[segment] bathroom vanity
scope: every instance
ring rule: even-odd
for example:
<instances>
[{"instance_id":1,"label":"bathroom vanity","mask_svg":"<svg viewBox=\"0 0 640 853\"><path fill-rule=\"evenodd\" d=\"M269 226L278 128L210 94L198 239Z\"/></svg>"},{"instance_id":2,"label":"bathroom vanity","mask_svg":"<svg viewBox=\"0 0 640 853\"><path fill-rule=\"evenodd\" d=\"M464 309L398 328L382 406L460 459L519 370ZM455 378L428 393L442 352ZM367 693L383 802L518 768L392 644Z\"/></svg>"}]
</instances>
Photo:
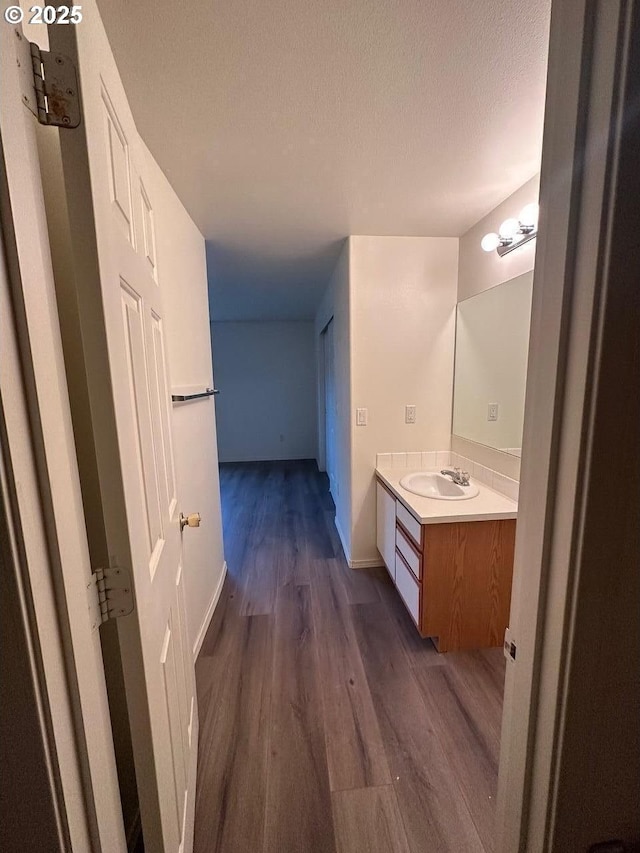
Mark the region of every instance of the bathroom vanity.
<instances>
[{"instance_id":1,"label":"bathroom vanity","mask_svg":"<svg viewBox=\"0 0 640 853\"><path fill-rule=\"evenodd\" d=\"M408 473L404 470L377 469L377 545L389 573L421 636L431 637L439 652L501 646L509 616L517 508L516 502L481 484L475 484L474 497L468 500L443 500L415 495L402 487L400 480Z\"/></svg>"}]
</instances>

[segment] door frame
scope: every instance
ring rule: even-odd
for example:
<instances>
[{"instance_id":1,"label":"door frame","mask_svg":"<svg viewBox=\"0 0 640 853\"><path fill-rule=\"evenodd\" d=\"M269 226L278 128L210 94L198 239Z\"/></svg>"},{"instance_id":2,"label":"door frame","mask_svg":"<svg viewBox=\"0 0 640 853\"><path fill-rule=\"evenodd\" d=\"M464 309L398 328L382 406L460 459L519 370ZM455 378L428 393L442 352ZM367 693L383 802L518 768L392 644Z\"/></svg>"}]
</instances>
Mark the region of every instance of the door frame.
<instances>
[{"instance_id":1,"label":"door frame","mask_svg":"<svg viewBox=\"0 0 640 853\"><path fill-rule=\"evenodd\" d=\"M608 300L618 295L607 278L609 255L598 252L602 237L609 248L615 201L609 194L622 136L617 103L610 96L627 68L627 44L617 23L637 9L637 3L621 0L556 2L552 14L547 110L541 183L542 227L538 239L530 351L537 354L528 378L519 525L511 625L517 648L517 661L508 663L502 740L498 813L503 830L499 848L503 851L551 849L553 835L566 731L564 727L579 647L575 631L585 566L577 561L584 538L585 495L591 496L593 442L596 435L598 406L606 399L602 381L596 382L603 342L608 332ZM8 411L2 387L5 412L20 413L26 432L11 431L5 448L14 463L22 458L35 498L31 535L42 553L50 582L36 606L45 608L52 626L70 618L53 585L56 566L49 563L52 545L46 510L42 505L42 483L49 474L33 449L42 436L34 435L33 400L22 381ZM47 636L48 655L43 661L43 676L49 687L57 681L57 703L49 707L71 738L54 737L57 761L70 767L69 779L82 787L80 746L87 727L72 711L77 698L66 677L76 678L60 635ZM84 787L82 812L66 816L89 832L91 800ZM610 156L583 160L584 151L600 150L604 127ZM52 319L51 333L60 334Z\"/></svg>"},{"instance_id":2,"label":"door frame","mask_svg":"<svg viewBox=\"0 0 640 853\"><path fill-rule=\"evenodd\" d=\"M24 384L18 374L13 390L14 398L0 376L0 514L3 585L3 605L14 632L11 651L3 648L3 654L18 655L25 682L13 687L12 693L17 692L16 702L7 709L3 702L3 714L18 712L17 703L21 700L20 714L26 718L23 731L38 732L25 758L22 744L15 741L12 717L3 718L3 756L8 758L8 772L12 773L13 763L33 779L40 798L39 815L34 822L32 838L43 847L62 851L71 844L68 817L64 801L63 779L69 777L60 770L60 761L75 764L73 753L56 750L53 715L58 714L58 730L67 733L67 743L73 743L74 735L68 707L52 708L48 698L47 676L37 623L55 625L56 605L50 585L43 588L34 600L31 580L25 558L27 552L36 548L44 555L46 544L44 525L36 523L35 529L23 531L15 475L21 480L21 492L35 495L36 464L31 449L31 434L19 432L9 439L5 411L10 404L14 408L13 419L23 420L27 410ZM3 318L3 334L11 351L17 356L17 336L12 316L7 314L9 285L3 241L0 239L0 306ZM47 633L49 686L51 691L65 683L64 651L58 630ZM4 812L2 818L4 843L10 845L19 841L7 827ZM80 820L74 837L86 837L88 822ZM54 829L55 836L42 837L42 832ZM74 774L74 785L81 789L81 780ZM31 538L31 543L25 543L25 535ZM16 446L22 437L23 447ZM18 778L17 783L20 790L22 780ZM7 358L6 348L1 357Z\"/></svg>"},{"instance_id":3,"label":"door frame","mask_svg":"<svg viewBox=\"0 0 640 853\"><path fill-rule=\"evenodd\" d=\"M614 240L613 225L620 226L616 210L630 184L617 183L622 154L638 141L629 130L635 125L623 100L625 79L631 67L629 47L631 17L640 5L632 0L556 0L552 6L546 110L540 187L541 225L536 254L519 510L510 628L517 659L507 658L497 812L499 853L569 849L561 840L572 820L560 797L578 802L585 789L567 792L562 773L581 762L585 743L576 741L576 730L595 735L597 706L583 711L584 718L569 716L577 696L576 673L588 678L589 691L599 694L598 663L606 659L601 647L616 641L611 635L613 594L593 600L595 566L584 549L591 536L595 506L607 517L611 539L621 553L630 541L624 510L616 519L606 507L612 496L602 492L603 459L596 446L599 432L615 436L600 410L616 386L615 366L638 385L637 339L613 311L630 279L640 222L629 222ZM632 508L632 488L637 487L640 436L632 424L638 408L635 402L618 408L619 426L629 441L626 458L634 460L628 485L620 487ZM582 840L573 835L571 849L583 849L608 837L590 837L608 825L614 838L617 808L609 810L610 824L596 803L587 815L580 815ZM599 604L605 617L588 636L578 631L580 612L593 612ZM602 344L617 331L627 332L616 339L618 350L613 357ZM596 754L602 741L596 736L590 752ZM624 667L618 666L620 682L624 680ZM638 309L630 299L629 312ZM627 777L619 766L617 776Z\"/></svg>"},{"instance_id":4,"label":"door frame","mask_svg":"<svg viewBox=\"0 0 640 853\"><path fill-rule=\"evenodd\" d=\"M0 371L2 490L22 611L22 619L30 649L32 678L39 704L37 711L58 830L56 842L63 849L122 852L126 849L99 636L91 624L86 583L91 572L60 337L35 135L35 120L18 98L16 104L1 105L12 121L9 133L0 132L0 209L2 240L0 248L0 314L3 320L0 341ZM4 25L1 34L3 83L9 91L20 92L13 52L14 29Z\"/></svg>"}]
</instances>

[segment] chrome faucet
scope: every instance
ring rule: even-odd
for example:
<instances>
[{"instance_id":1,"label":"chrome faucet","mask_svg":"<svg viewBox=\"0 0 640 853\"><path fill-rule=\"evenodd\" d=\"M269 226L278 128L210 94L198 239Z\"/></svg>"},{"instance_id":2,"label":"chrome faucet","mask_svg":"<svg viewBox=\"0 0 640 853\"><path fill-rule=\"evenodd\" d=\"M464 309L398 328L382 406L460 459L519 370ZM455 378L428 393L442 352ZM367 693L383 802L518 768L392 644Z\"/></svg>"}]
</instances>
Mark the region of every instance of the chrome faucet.
<instances>
[{"instance_id":1,"label":"chrome faucet","mask_svg":"<svg viewBox=\"0 0 640 853\"><path fill-rule=\"evenodd\" d=\"M444 469L441 470L441 474L450 476L455 484L462 486L470 486L470 474L466 471L462 471L458 466L454 470Z\"/></svg>"}]
</instances>

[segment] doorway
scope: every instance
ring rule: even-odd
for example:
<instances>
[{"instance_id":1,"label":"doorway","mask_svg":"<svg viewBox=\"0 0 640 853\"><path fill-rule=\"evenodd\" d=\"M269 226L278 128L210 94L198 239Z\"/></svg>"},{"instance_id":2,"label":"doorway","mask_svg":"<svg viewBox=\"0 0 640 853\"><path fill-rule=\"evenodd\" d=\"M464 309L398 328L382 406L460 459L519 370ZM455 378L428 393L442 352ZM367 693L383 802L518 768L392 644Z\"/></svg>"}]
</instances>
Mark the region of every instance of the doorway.
<instances>
[{"instance_id":1,"label":"doorway","mask_svg":"<svg viewBox=\"0 0 640 853\"><path fill-rule=\"evenodd\" d=\"M541 405L531 405L537 416L532 422L528 442L539 453L534 463L530 462L525 495L528 496L527 512L522 513L527 520L526 536L521 537L528 565L542 565L545 570L541 586L539 573L529 572L523 577L520 598L526 612L518 625L517 646L518 647L518 669L515 668L515 654L507 665L509 667L507 679L511 682L511 720L507 719L503 744L507 747L502 753L507 762L501 775L510 800L505 799L504 813L509 817L508 834L505 834L499 849L510 850L520 847L528 840L532 842L549 835L545 825L551 807L556 801L560 804L554 813L557 842L553 849L569 849L567 845L561 846L562 833L570 830L577 817L586 825L585 811L577 809L562 821L563 814L574 804L577 785L573 783L583 769L579 760L582 755L579 747L586 741L585 730L589 735L590 753L598 758L598 746L610 753L610 725L605 737L593 737L594 731L589 732L584 721L594 717L599 710L591 696L598 696L593 689L591 679L583 675L598 672L592 661L600 662L604 652L610 649L601 644L594 656L587 627L594 624L594 614L571 606L574 603L569 595L564 595L564 590L572 590L573 575L568 570L573 570L570 535L573 530L567 520L576 517L575 527L586 528L585 524L578 525L581 520L574 508L579 506L573 493L580 496L586 489L582 486L590 484L582 478L583 469L592 479L595 472L600 474L600 484L593 482L593 488L606 481L607 471L604 466L609 464L602 453L599 460L600 469L582 464L592 443L587 446L587 438L591 441L591 434L582 436L581 404L585 398L589 404L592 388L589 386L585 395L582 382L573 382L576 365L587 365L588 359L583 355L592 353L585 333L580 337L577 328L592 330L593 338L599 347L602 343L595 333L597 316L592 329L591 291L584 293L584 279L595 280L595 276L583 274L574 282L569 265L574 263L575 246L569 238L575 232L578 214L572 208L576 206L576 197L581 188L575 177L576 187L563 188L553 179L560 170L552 168L555 161L576 162L574 147L566 155L565 147L574 146L577 136L575 128L569 126L574 114L567 110L558 111L567 119L552 128L557 134L550 139L552 153L545 162L544 176L547 186L555 188L553 194L549 191L549 220L556 227L547 226L541 257L545 263L546 279L549 282L537 316L539 330L545 328L545 337L539 340L546 345L539 360L539 370L531 384L533 402ZM256 598L249 600L245 591L251 589L261 593L266 585L261 588L258 583L264 583L265 573L257 560L258 553L264 559L273 543L273 526L268 523L270 519L270 503L261 496L255 503L255 529L250 537L243 530L237 541L237 553L243 558L248 557L250 572L243 587L242 598L230 594L223 601L234 601L234 607L242 605L243 613L219 609L212 631L203 647L201 670L205 670L204 697L215 697L219 685L237 685L243 690L248 701L238 704L237 708L253 715L248 721L254 725L253 731L262 731L260 721L256 723L257 713L255 709L265 708L275 719L275 725L270 724L283 744L279 750L264 753L265 761L269 763L269 771L277 784L267 789L281 793L276 802L285 804L284 817L289 820L286 824L280 824L273 818L274 811L267 808L258 814L269 814L272 821L265 836L267 839L275 838L277 849L290 849L283 843L281 832L294 831L299 838L298 827L303 826L311 830L310 837L315 841L319 835L315 831L318 824L306 815L306 823L303 823L304 816L300 810L298 821L290 821L292 799L286 795L293 789L293 783L299 782L299 792L305 792L304 784L327 758L322 750L317 748L319 727L315 710L323 704L309 700L315 697L311 689L306 690L310 677L311 667L304 666L305 657L311 658L319 669L320 661L329 661L330 676L344 658L340 653L330 654L335 647L317 641L313 626L314 621L321 625L342 612L351 615L351 623L344 621L326 635L333 643L338 638L355 634L355 640L359 645L360 665L356 658L352 669L363 671L372 701L377 696L383 711L387 694L378 686L386 684L393 693L394 705L401 704L405 710L411 707L411 694L418 695L412 686L400 694L398 676L389 665L389 645L379 626L392 633L393 619L367 618L367 613L373 614L376 608L386 616L393 615L391 608L397 606L398 598L392 598L387 603L383 596L386 594L385 588L371 586L376 577L369 577L346 571L339 552L339 543L333 537L333 528L325 524L325 531L321 526L324 513L330 512L328 500L325 503L320 495L316 504L311 499L316 487L311 479L302 471L297 488L295 505L284 500L285 512L280 514L287 537L283 536L283 544L292 546L285 551L280 548L269 564L277 566L279 575L286 583L278 584L278 590L284 590L275 605L274 628L268 624L270 614ZM365 786L374 793L361 796L353 785L333 791L330 804L337 834L342 838L348 837L348 828L344 829L351 817L362 822L362 816L367 814L365 799L372 806L370 814L384 813L407 835L414 828L407 818L408 827L404 826L401 802L405 804L406 814L410 814L411 802L408 797L413 794L417 786L406 785L407 798L399 800L396 793L396 806L388 788L393 786L395 765L389 766L389 758L386 758L391 781ZM335 425L337 416L333 329L326 328L322 334L322 365L326 375L330 377L329 384L325 378L321 400L325 400L322 411L325 434L320 448L325 448L326 463L333 489L337 492L340 480L336 478ZM268 653L269 631L273 631L273 653L286 663L287 657L291 659L291 666L282 668L283 673L295 676L293 685L289 682L274 683L275 702L262 687L244 673L230 680L228 674L240 658L234 656L239 648L243 653L251 647L256 653ZM600 564L614 565L620 572L634 566L633 554L638 552L623 524L628 516L624 514L633 503L628 499L610 521L607 550ZM596 614L602 632L606 617L614 637L620 623L621 605L634 600L629 593L630 586L620 582L620 574L616 575L617 587L625 593L615 601L606 589L600 595L591 593L583 597L588 602L598 602ZM412 751L404 754L411 756L418 754L422 741L415 734L413 723L415 715L411 715L408 722L398 722L393 714L381 714L380 718L373 719L380 733L381 726L386 726L392 746L400 742L397 731L406 732ZM310 774L301 774L300 778L290 773L288 761L284 761L296 745L295 736L300 729L295 728L301 718L307 724L312 736L301 742L297 752L304 759L311 758ZM621 714L616 702L611 710L617 718L615 729L619 732L617 740L626 748L620 760L616 762L614 778L619 782L633 765L629 759L628 740L620 736L624 732L624 725L637 717L632 714ZM633 424L637 424L637 411L623 397L624 407L610 431L613 433L613 441L602 442L606 449L615 442L616 435L636 436ZM591 840L586 838L586 832L591 831L591 838L617 835L618 827L609 824L605 827L593 825L605 810L591 794L590 824L579 829L585 835L584 846ZM240 715L228 713L229 705L221 702L210 703L219 716L224 717L233 735L230 740L233 755L240 754L247 741L242 736L237 736L235 727ZM561 103L561 97L571 97L576 107L583 104L577 96L574 76L583 79L582 66L579 62L574 63L580 74L564 75L562 87L555 87L553 104ZM634 318L631 310L637 304L628 297L633 292L623 277L617 280L617 289L610 288L621 303L618 310L629 322ZM589 220L580 234L580 247L586 255L586 246L598 248L598 235L606 231L600 226L600 219L595 224ZM562 55L571 53L559 36L566 32L578 32L579 28L566 25L573 20L558 18L556 45L556 58L562 48ZM592 780L600 780L603 787L614 774L581 772L581 777L589 782L589 786L599 795L599 790ZM567 401L565 409L559 405L565 373L563 355L567 350L571 356L568 360L574 372L568 374L566 383ZM213 655L210 654L213 639L220 652L219 662L221 663L219 679L211 666L207 671L204 666ZM398 633L400 650L407 657L412 643L417 642L414 633L400 633L400 629L395 629ZM585 182L585 203L600 204L603 192ZM235 798L229 794L233 791L226 778L223 780L222 803L225 805L245 801L242 795ZM634 387L634 373L630 370L622 382L617 372L615 382L607 383L609 388ZM343 686L345 695L350 698L355 692L351 688L365 682L350 675ZM626 345L631 355L638 354L629 344L634 342L631 334L615 336L616 346L619 348L621 342ZM624 483L631 493L631 487L637 485L637 465L630 471L626 470ZM619 404L621 395L616 395L614 399L598 400L595 393L600 389L595 387L592 397L598 403L613 411L613 404ZM398 769L395 781L412 782L408 763ZM432 667L436 680L449 681L441 661ZM301 567L309 572L308 580L289 571L295 557L301 554L306 560L299 560L293 565L296 572ZM558 673L567 674L566 683L562 685L568 701L563 706L559 700L564 698L556 687L559 683ZM547 808L549 777L560 781L553 793L551 805ZM601 91L593 86L593 101L608 109L607 99L597 96ZM552 558L556 561L549 566L548 544L553 532L555 551ZM538 606L538 588L549 590L548 601ZM358 833L359 842L367 829L376 829L374 820L365 819L363 831ZM534 666L534 658L539 658L539 650L543 647L545 651L544 668ZM613 536L614 523L622 534L627 533L627 540L636 550L632 553L623 536ZM344 597L334 596L331 586L336 577ZM602 418L599 411L595 426L601 429L603 424L611 424L612 418ZM616 654L617 649L614 647L609 664L618 664L624 656ZM535 767L530 767L533 750L521 747L534 745L537 750ZM583 313L571 315L570 297L574 300L574 305L583 309ZM618 250L634 245L631 241L618 241L614 248ZM337 700L325 703L331 712L342 707ZM636 463L639 456L633 455L633 443L630 441L626 452ZM580 687L589 689L591 705L580 694ZM619 801L605 811L613 815L621 809ZM237 627L235 636L241 636L242 643L235 645L229 637ZM465 827L453 819L447 822L447 829ZM614 549L622 542L627 549L619 558ZM86 727L88 736L101 731L95 724ZM575 726L572 733L569 725L581 714L582 726ZM304 691L305 706L297 700L296 692L301 688ZM572 737L565 737L565 731L558 727L557 720L567 721L565 728ZM50 431L47 449L55 444L56 432ZM326 560L330 565L328 571L320 576L321 564ZM574 624L569 624L562 614L575 614ZM610 307L602 302L603 325ZM582 584L590 578L586 571L576 579ZM637 373L637 362L630 358L625 360ZM348 402L343 407L341 398L341 415L351 410ZM593 139L602 138L595 132L598 128L589 126ZM544 604L553 605L556 613L544 611ZM350 585L359 581L369 585L369 589ZM244 489L242 483L233 483L239 495ZM210 733L209 722L203 732L203 742ZM586 176L606 183L600 174ZM593 555L599 556L593 547L582 549ZM565 15L580 14L580 12L568 12L568 4L563 11ZM266 741L259 737L256 739L264 750ZM344 374L342 364L339 360L339 373L342 380ZM567 551L558 555L558 542ZM607 358L605 366L616 364L615 360ZM573 337L567 341L567 328L570 327ZM443 790L442 786L430 789L435 794ZM597 81L594 69L590 69L592 81ZM602 572L597 574L598 579L610 578ZM609 347L610 327L604 342ZM614 37L618 33L613 25L609 27ZM407 625L406 614L402 611L399 614ZM590 569L595 577L599 564ZM614 80L613 70L605 82ZM102 849L115 849L106 842ZM370 681L367 677L367 670L374 673ZM343 499L348 495L347 487L343 488ZM531 702L532 686L537 694ZM435 815L443 813L439 803ZM428 767L436 766L435 762L426 761ZM67 446L63 441L58 442L60 449ZM355 648L355 643L346 644L348 649ZM571 646L564 641L570 634ZM246 786L253 793L256 785ZM518 837L516 843L510 843L509 839ZM337 449L341 463L341 445ZM602 530L602 516L597 520ZM256 667L256 672L263 672L263 667ZM568 647L571 654L569 661L566 653ZM325 787L325 800L319 802L328 804ZM593 21L587 20L585 25L592 26ZM561 414L566 423L559 424ZM542 638L538 629L546 631ZM627 795L631 789L630 783L625 792ZM382 807L375 800L379 795ZM563 464L556 467L557 458ZM387 844L384 846L385 851L392 848ZM608 603L610 608L604 609L603 604ZM327 359L331 368L327 373ZM283 483L288 472L282 474ZM531 827L523 825L527 819ZM599 162L597 157L588 162ZM601 433L596 433L596 438L601 439ZM400 809L400 820L395 819ZM201 761L201 767L206 767L205 761ZM599 9L602 17L604 5ZM553 497L557 505L551 506ZM279 772L283 767L287 775ZM608 356L609 350L605 349L604 355ZM527 780L527 790L522 780ZM635 820L635 810L630 820ZM283 486L285 497L288 489ZM344 731L339 725L335 730ZM571 764L566 758L575 759ZM616 51L608 51L612 57ZM244 768L248 762L240 762ZM386 840L380 835L379 842ZM606 793L614 790L612 785ZM565 430L560 434L560 425ZM554 595L559 590L563 595ZM206 757L211 762L210 752ZM598 798L607 805L603 797ZM568 569L563 575L565 564ZM609 375L603 372L603 379ZM374 597L377 594L381 604ZM603 687L609 687L610 680ZM530 723L529 713L534 721ZM553 736L547 735L553 729ZM319 485L316 490L321 495ZM591 529L597 530L595 523ZM325 607L327 600L331 606ZM319 801L312 801L315 806Z\"/></svg>"}]
</instances>

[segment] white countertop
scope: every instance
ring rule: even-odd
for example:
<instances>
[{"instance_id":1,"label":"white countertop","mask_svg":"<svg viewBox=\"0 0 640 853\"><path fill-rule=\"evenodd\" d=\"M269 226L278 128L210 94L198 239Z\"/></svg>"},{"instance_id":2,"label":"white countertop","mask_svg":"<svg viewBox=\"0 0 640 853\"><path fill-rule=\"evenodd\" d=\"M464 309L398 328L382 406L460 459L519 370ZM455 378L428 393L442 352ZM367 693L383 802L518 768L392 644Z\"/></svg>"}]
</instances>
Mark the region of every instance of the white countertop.
<instances>
[{"instance_id":1,"label":"white countertop","mask_svg":"<svg viewBox=\"0 0 640 853\"><path fill-rule=\"evenodd\" d=\"M407 475L424 469L394 468L376 468L376 475L395 495L421 524L509 519L517 518L518 503L474 479L470 480L479 488L479 493L476 497L462 500L442 500L423 497L408 491L400 486L400 479Z\"/></svg>"}]
</instances>

